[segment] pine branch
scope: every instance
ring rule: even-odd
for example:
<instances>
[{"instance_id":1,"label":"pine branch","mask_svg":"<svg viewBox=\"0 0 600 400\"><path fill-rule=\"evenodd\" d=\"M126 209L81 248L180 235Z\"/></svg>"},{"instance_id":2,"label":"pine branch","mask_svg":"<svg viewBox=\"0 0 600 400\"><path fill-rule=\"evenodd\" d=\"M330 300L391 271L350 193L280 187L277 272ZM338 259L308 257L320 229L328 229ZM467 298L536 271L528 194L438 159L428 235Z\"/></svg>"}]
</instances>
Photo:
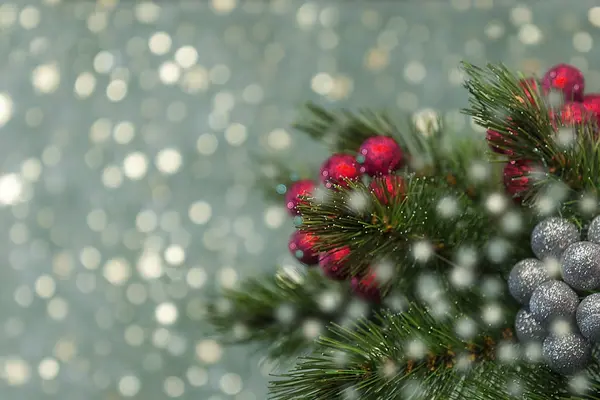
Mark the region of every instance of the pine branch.
<instances>
[{"instance_id":1,"label":"pine branch","mask_svg":"<svg viewBox=\"0 0 600 400\"><path fill-rule=\"evenodd\" d=\"M258 167L260 174L258 184L266 199L283 204L286 191L292 186L294 182L304 179L314 179L318 172L318 168L306 165L298 166L299 165L290 166L289 160L282 160L270 157L253 155L254 162Z\"/></svg>"},{"instance_id":2,"label":"pine branch","mask_svg":"<svg viewBox=\"0 0 600 400\"><path fill-rule=\"evenodd\" d=\"M564 126L560 110L553 109L546 98L535 88L521 83L524 76L511 73L507 68L501 65L489 65L484 69L465 63L463 66L469 78L464 85L470 93L470 107L463 111L484 128L493 130L502 135L505 143L498 146L511 151L510 159L531 161L542 169L534 181L534 186L526 200L531 201L544 187L557 181L564 182L569 188L578 193L585 192L596 194L600 185L600 142L597 123L592 117L582 123Z\"/></svg>"},{"instance_id":3,"label":"pine branch","mask_svg":"<svg viewBox=\"0 0 600 400\"><path fill-rule=\"evenodd\" d=\"M334 326L328 335L319 339L318 346L310 356L303 357L295 368L272 382L270 388L271 400L343 400L350 399L373 400L441 400L458 399L481 400L541 400L594 399L600 388L597 366L591 367L589 374L590 395L569 393L569 379L552 372L540 364L533 364L512 358L521 354L514 342L511 329L490 328L479 324L470 339L461 339L456 333L455 321L441 321L414 305L408 312L399 314L383 313L378 320L361 322L353 329Z\"/></svg>"},{"instance_id":4,"label":"pine branch","mask_svg":"<svg viewBox=\"0 0 600 400\"><path fill-rule=\"evenodd\" d=\"M396 266L395 277L402 277L403 285L411 287L415 273L422 271L425 261L430 262L426 267L446 271L459 251L467 249L484 249L494 242L501 241L507 246L506 253L510 257L500 260L480 260L479 272L506 272L502 268L510 268L512 262L525 254L529 254L529 249L523 247L529 221L524 221L523 229L516 233L507 233L501 221L502 216L494 216L485 210L481 200L453 187L444 177L407 177L405 197L396 196L387 204L382 204L371 190L362 183L350 182L348 188L339 188L335 191L331 191L325 199L309 199L299 207L302 218L299 228L315 235L320 239L316 247L317 251L328 251L348 245L352 250L348 260L353 275L364 273L370 263L378 262L381 255ZM418 248L431 250L430 257L426 260Z\"/></svg>"},{"instance_id":5,"label":"pine branch","mask_svg":"<svg viewBox=\"0 0 600 400\"><path fill-rule=\"evenodd\" d=\"M337 282L325 279L316 270L311 270L303 277L297 273L281 272L275 275L269 274L265 276L244 281L239 288L225 291L220 298L212 303L208 309L208 320L226 344L258 343L266 347L270 357L276 359L285 359L296 355L300 352L310 348L313 340L312 333L305 333L306 323L324 327L333 321L341 321L348 316L345 310L350 302L348 288Z\"/></svg>"},{"instance_id":6,"label":"pine branch","mask_svg":"<svg viewBox=\"0 0 600 400\"><path fill-rule=\"evenodd\" d=\"M345 110L334 112L329 111L313 103L307 103L303 115L291 126L316 140L327 144L333 152L356 152L364 140L372 136L381 135L392 136L396 130L395 126L385 113L378 113L367 110L361 110L356 113Z\"/></svg>"}]
</instances>

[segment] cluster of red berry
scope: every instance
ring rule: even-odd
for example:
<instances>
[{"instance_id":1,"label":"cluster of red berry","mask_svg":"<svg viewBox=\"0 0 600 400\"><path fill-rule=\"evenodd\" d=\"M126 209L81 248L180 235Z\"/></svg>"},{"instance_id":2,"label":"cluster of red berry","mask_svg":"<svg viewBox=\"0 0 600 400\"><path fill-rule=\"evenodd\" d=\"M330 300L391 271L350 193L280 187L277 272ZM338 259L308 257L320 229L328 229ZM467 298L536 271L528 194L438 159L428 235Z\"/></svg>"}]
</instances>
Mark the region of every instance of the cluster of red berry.
<instances>
[{"instance_id":1,"label":"cluster of red berry","mask_svg":"<svg viewBox=\"0 0 600 400\"><path fill-rule=\"evenodd\" d=\"M347 187L349 182L359 180L365 175L371 178L369 187L373 194L382 204L386 204L393 199L404 195L404 179L394 173L403 166L404 158L403 151L395 140L387 136L373 136L364 141L356 154L337 153L330 156L322 165L320 169L320 179L325 188L329 190L334 190L338 187ZM370 301L380 301L380 292L373 270L362 276L351 276L346 261L351 251L347 246L321 253L314 250L319 239L312 234L298 229L292 235L289 242L289 251L301 262L309 266L319 265L324 275L330 279L339 280L351 280L352 289L356 295ZM311 180L300 180L291 185L286 193L285 200L287 209L292 216L301 215L298 206L305 198L313 195L318 183Z\"/></svg>"},{"instance_id":2,"label":"cluster of red berry","mask_svg":"<svg viewBox=\"0 0 600 400\"><path fill-rule=\"evenodd\" d=\"M548 70L540 81L533 78L524 79L521 83L526 95L527 99L531 104L535 104L535 97L531 93L535 91L545 96L549 95L554 92L560 95L560 105L556 110L550 109L551 123L555 130L559 129L556 121L560 121L563 126L568 127L584 123L593 120L600 122L600 94L590 94L584 95L584 77L581 71L575 67L567 64L558 64ZM517 200L521 200L521 195L529 189L531 183L529 175L534 166L530 160L517 159L508 161L504 168L504 182L507 192ZM509 156L513 156L511 138L489 129L486 136L489 146L496 153ZM508 128L512 135L516 136L517 132ZM524 103L525 99L517 98ZM510 124L510 117L507 122Z\"/></svg>"}]
</instances>

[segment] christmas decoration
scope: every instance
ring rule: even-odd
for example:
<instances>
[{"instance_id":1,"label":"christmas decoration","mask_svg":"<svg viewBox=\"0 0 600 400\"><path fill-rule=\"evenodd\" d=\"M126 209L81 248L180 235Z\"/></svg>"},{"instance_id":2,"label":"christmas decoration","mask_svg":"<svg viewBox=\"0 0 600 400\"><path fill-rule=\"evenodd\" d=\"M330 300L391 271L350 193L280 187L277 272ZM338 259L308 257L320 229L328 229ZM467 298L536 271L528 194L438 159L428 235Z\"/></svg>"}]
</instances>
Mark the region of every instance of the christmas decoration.
<instances>
[{"instance_id":1,"label":"christmas decoration","mask_svg":"<svg viewBox=\"0 0 600 400\"><path fill-rule=\"evenodd\" d=\"M582 105L586 108L586 110L594 114L595 115L597 120L600 119L600 94L588 94L583 97Z\"/></svg>"},{"instance_id":2,"label":"christmas decoration","mask_svg":"<svg viewBox=\"0 0 600 400\"><path fill-rule=\"evenodd\" d=\"M349 247L341 247L343 248L336 249L326 252L321 253L319 257L319 264L325 276L334 280L344 280L348 278L349 274L348 266L346 260L351 252Z\"/></svg>"},{"instance_id":3,"label":"christmas decoration","mask_svg":"<svg viewBox=\"0 0 600 400\"><path fill-rule=\"evenodd\" d=\"M531 236L531 248L538 259L542 260L549 258L559 259L568 246L580 239L580 234L578 228L574 224L563 218L555 217L550 217L537 224L533 230Z\"/></svg>"},{"instance_id":4,"label":"christmas decoration","mask_svg":"<svg viewBox=\"0 0 600 400\"><path fill-rule=\"evenodd\" d=\"M290 238L288 247L292 255L296 257L301 262L307 265L316 265L319 260L318 254L314 251L314 247L318 240L316 236L310 233L302 231L295 231Z\"/></svg>"},{"instance_id":5,"label":"christmas decoration","mask_svg":"<svg viewBox=\"0 0 600 400\"><path fill-rule=\"evenodd\" d=\"M555 280L551 280L541 284L533 293L530 300L529 308L533 317L544 326L549 326L551 322L560 319L570 320L574 318L579 303L579 299L576 293L564 282Z\"/></svg>"},{"instance_id":6,"label":"christmas decoration","mask_svg":"<svg viewBox=\"0 0 600 400\"><path fill-rule=\"evenodd\" d=\"M546 94L551 90L557 90L562 93L566 101L583 101L584 83L584 77L580 70L571 65L565 64L558 64L547 71L547 72L542 79L542 86Z\"/></svg>"},{"instance_id":7,"label":"christmas decoration","mask_svg":"<svg viewBox=\"0 0 600 400\"><path fill-rule=\"evenodd\" d=\"M588 228L587 235L588 242L589 241L598 244L600 244L600 216L596 216L591 222Z\"/></svg>"},{"instance_id":8,"label":"christmas decoration","mask_svg":"<svg viewBox=\"0 0 600 400\"><path fill-rule=\"evenodd\" d=\"M592 112L587 109L584 104L577 102L568 102L563 105L561 109L560 116L561 121L562 125L566 126L570 126L576 124L581 124L587 121L591 120L596 117Z\"/></svg>"},{"instance_id":9,"label":"christmas decoration","mask_svg":"<svg viewBox=\"0 0 600 400\"><path fill-rule=\"evenodd\" d=\"M360 147L357 158L360 164L360 171L371 176L388 174L396 170L401 167L401 163L403 159L403 154L400 147L393 138L386 136L374 136L365 140Z\"/></svg>"},{"instance_id":10,"label":"christmas decoration","mask_svg":"<svg viewBox=\"0 0 600 400\"><path fill-rule=\"evenodd\" d=\"M537 259L529 258L521 261L516 264L511 271L508 280L509 291L514 298L522 304L528 304L532 294L542 283L551 279L543 262Z\"/></svg>"},{"instance_id":11,"label":"christmas decoration","mask_svg":"<svg viewBox=\"0 0 600 400\"><path fill-rule=\"evenodd\" d=\"M405 197L405 181L401 176L395 175L388 175L381 177L377 177L372 180L369 186L371 190L380 203L386 205L402 199Z\"/></svg>"},{"instance_id":12,"label":"christmas decoration","mask_svg":"<svg viewBox=\"0 0 600 400\"><path fill-rule=\"evenodd\" d=\"M505 165L503 173L505 187L507 192L515 198L515 200L520 200L523 193L529 189L531 185L529 174L532 170L531 164L529 161L521 160L513 160Z\"/></svg>"},{"instance_id":13,"label":"christmas decoration","mask_svg":"<svg viewBox=\"0 0 600 400\"><path fill-rule=\"evenodd\" d=\"M596 343L600 342L600 293L594 293L584 298L580 303L577 309L576 315L576 319L579 329L583 336L592 342Z\"/></svg>"},{"instance_id":14,"label":"christmas decoration","mask_svg":"<svg viewBox=\"0 0 600 400\"><path fill-rule=\"evenodd\" d=\"M577 290L584 291L600 289L600 245L590 242L575 242L567 247L562 256L562 270L563 280L573 288Z\"/></svg>"},{"instance_id":15,"label":"christmas decoration","mask_svg":"<svg viewBox=\"0 0 600 400\"><path fill-rule=\"evenodd\" d=\"M511 155L512 151L502 147L507 145L508 141L502 134L489 128L486 132L486 138L488 145L492 151L497 152L495 153L506 155Z\"/></svg>"},{"instance_id":16,"label":"christmas decoration","mask_svg":"<svg viewBox=\"0 0 600 400\"><path fill-rule=\"evenodd\" d=\"M591 360L591 347L588 341L576 332L562 334L553 334L547 337L543 343L543 355L550 368L561 374L570 375L582 370L588 365Z\"/></svg>"},{"instance_id":17,"label":"christmas decoration","mask_svg":"<svg viewBox=\"0 0 600 400\"><path fill-rule=\"evenodd\" d=\"M297 208L298 204L302 201L301 197L306 197L311 196L317 184L310 180L301 180L292 184L289 189L286 193L285 198L286 207L291 215L294 216L300 214Z\"/></svg>"},{"instance_id":18,"label":"christmas decoration","mask_svg":"<svg viewBox=\"0 0 600 400\"><path fill-rule=\"evenodd\" d=\"M354 276L351 281L351 286L352 290L357 296L371 302L379 303L381 299L381 292L377 282L376 275L372 272L368 272L365 276L361 277Z\"/></svg>"},{"instance_id":19,"label":"christmas decoration","mask_svg":"<svg viewBox=\"0 0 600 400\"><path fill-rule=\"evenodd\" d=\"M583 77L570 66L556 66L539 84L532 78L524 79L501 66L477 67L464 63L465 86L470 96L468 109L464 110L486 133L487 145L507 158L502 177L496 175L494 160L484 160L486 142L445 135L443 123L424 130L395 127L392 117L381 111L331 111L312 104L295 128L326 144L334 154L323 165L321 178L329 189L326 201L311 202L310 207L301 206L303 218L294 218L299 230L318 237L318 249L333 249L318 255L319 268L302 269L294 278L258 279L240 291L231 289L213 309L228 311L216 318L222 332L238 332L240 326L248 327L246 342L269 341L269 358L296 359L295 366L271 382L269 399L278 400L327 400L350 397L365 400L384 400L410 396L404 384L418 382L419 397L435 400L455 399L576 399L596 396L600 387L600 360L590 357L590 346L600 344L600 302L596 251L600 243L600 220L589 223L589 212L598 200L587 201L600 191L600 148L596 132L597 97L583 96ZM396 162L387 150L375 158L376 148L366 144L380 141L402 144L401 160ZM273 317L283 307L292 307L299 320L285 323ZM507 359L513 335L522 345L524 356ZM585 383L592 391L580 394L582 380L562 376L580 373L586 366ZM371 269L375 260L385 260L387 272L376 277ZM293 255L305 257L304 243L294 239ZM565 149L561 134L572 134L574 146ZM550 91L560 91L561 104L554 104ZM502 190L514 197L515 203L502 201ZM537 347L544 358L534 361ZM305 288L316 283L318 289L309 292ZM501 317L516 316L511 324ZM530 174L540 166L544 174ZM377 278L389 276L383 286ZM351 298L362 298L367 302L352 302ZM460 368L468 359L470 368ZM581 230L588 234L582 243ZM546 217L552 213L566 217Z\"/></svg>"},{"instance_id":20,"label":"christmas decoration","mask_svg":"<svg viewBox=\"0 0 600 400\"><path fill-rule=\"evenodd\" d=\"M327 188L332 188L335 184L343 187L347 186L347 180L357 180L360 176L360 167L354 157L348 154L342 154L338 153L331 156L322 164L320 171L320 178Z\"/></svg>"},{"instance_id":21,"label":"christmas decoration","mask_svg":"<svg viewBox=\"0 0 600 400\"><path fill-rule=\"evenodd\" d=\"M515 330L517 337L521 342L525 343L533 341L541 343L547 336L547 331L545 327L534 318L529 310L525 308L521 308L518 312L515 319Z\"/></svg>"}]
</instances>

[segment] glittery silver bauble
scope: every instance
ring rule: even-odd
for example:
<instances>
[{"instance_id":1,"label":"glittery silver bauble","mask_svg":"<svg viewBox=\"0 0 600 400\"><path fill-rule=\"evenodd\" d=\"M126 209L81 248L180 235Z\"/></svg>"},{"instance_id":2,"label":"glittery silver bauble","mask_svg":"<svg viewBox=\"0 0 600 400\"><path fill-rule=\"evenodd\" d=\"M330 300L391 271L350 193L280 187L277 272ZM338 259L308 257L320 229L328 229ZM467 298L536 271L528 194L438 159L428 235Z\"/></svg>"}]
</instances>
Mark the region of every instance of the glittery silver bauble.
<instances>
[{"instance_id":1,"label":"glittery silver bauble","mask_svg":"<svg viewBox=\"0 0 600 400\"><path fill-rule=\"evenodd\" d=\"M588 228L588 230L587 237L588 241L600 244L600 216L596 216L591 222Z\"/></svg>"},{"instance_id":2,"label":"glittery silver bauble","mask_svg":"<svg viewBox=\"0 0 600 400\"><path fill-rule=\"evenodd\" d=\"M529 342L536 341L541 343L547 335L547 331L539 322L534 319L529 310L524 308L519 310L515 319L515 331L520 342Z\"/></svg>"},{"instance_id":3,"label":"glittery silver bauble","mask_svg":"<svg viewBox=\"0 0 600 400\"><path fill-rule=\"evenodd\" d=\"M533 292L540 284L551 279L543 262L534 258L529 258L518 262L512 269L508 278L508 285L511 295L522 304L527 305Z\"/></svg>"},{"instance_id":4,"label":"glittery silver bauble","mask_svg":"<svg viewBox=\"0 0 600 400\"><path fill-rule=\"evenodd\" d=\"M577 324L583 336L591 341L596 343L600 342L600 293L595 293L584 298L579 305L577 309L576 316Z\"/></svg>"},{"instance_id":5,"label":"glittery silver bauble","mask_svg":"<svg viewBox=\"0 0 600 400\"><path fill-rule=\"evenodd\" d=\"M583 242L577 242L572 244L564 251L561 265L563 280L573 288L577 290L587 291L600 288L600 245L590 242L585 241Z\"/></svg>"},{"instance_id":6,"label":"glittery silver bauble","mask_svg":"<svg viewBox=\"0 0 600 400\"><path fill-rule=\"evenodd\" d=\"M537 224L533 230L531 236L531 246L534 253L538 259L543 260L550 257L559 259L566 248L571 244L579 240L580 234L576 225L563 218L555 217L550 217Z\"/></svg>"},{"instance_id":7,"label":"glittery silver bauble","mask_svg":"<svg viewBox=\"0 0 600 400\"><path fill-rule=\"evenodd\" d=\"M543 343L543 355L549 367L556 372L565 375L570 375L582 370L588 365L591 360L591 347L588 341L582 336L577 333L568 333L560 335L551 335L546 338Z\"/></svg>"},{"instance_id":8,"label":"glittery silver bauble","mask_svg":"<svg viewBox=\"0 0 600 400\"><path fill-rule=\"evenodd\" d=\"M533 293L529 304L531 313L536 320L547 327L553 320L560 318L570 320L574 318L579 301L577 294L565 282L554 280L542 283Z\"/></svg>"}]
</instances>

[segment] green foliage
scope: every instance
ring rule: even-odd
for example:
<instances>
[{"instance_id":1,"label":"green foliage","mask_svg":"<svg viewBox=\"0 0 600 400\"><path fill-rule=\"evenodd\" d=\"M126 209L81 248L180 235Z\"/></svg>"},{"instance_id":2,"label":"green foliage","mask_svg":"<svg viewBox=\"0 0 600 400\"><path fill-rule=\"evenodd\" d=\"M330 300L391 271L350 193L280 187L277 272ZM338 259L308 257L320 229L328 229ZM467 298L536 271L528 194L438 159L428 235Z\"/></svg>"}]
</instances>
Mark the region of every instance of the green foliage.
<instances>
[{"instance_id":1,"label":"green foliage","mask_svg":"<svg viewBox=\"0 0 600 400\"><path fill-rule=\"evenodd\" d=\"M385 312L375 321L363 321L352 329L334 326L328 335L319 339L317 348L307 357L302 357L295 368L272 382L270 389L270 400L347 400L351 399L370 400L439 400L458 399L481 400L542 400L597 399L594 394L587 395L570 393L569 380L552 372L545 367L515 358L522 354L512 338L512 331L504 325L492 327L479 323L477 334L469 339L462 339L457 335L453 320L438 321L424 310L415 305L407 311L399 314ZM597 393L600 388L597 365L588 371L591 393Z\"/></svg>"},{"instance_id":2,"label":"green foliage","mask_svg":"<svg viewBox=\"0 0 600 400\"><path fill-rule=\"evenodd\" d=\"M394 278L402 282L394 282L395 286L401 285L402 289L413 287L415 279L426 269L438 271L444 273L451 267L459 252L472 248L479 256L495 240L507 245L506 254L511 256L500 260L492 259L480 259L476 269L479 274L494 272L506 273L521 256L529 253L527 237L529 222L524 219L520 231L510 233L501 222L502 215L496 216L485 210L484 200L473 197L450 184L442 177L419 177L411 176L406 179L405 196L388 196L389 204L382 204L368 187L359 182L348 182L348 187L329 192L325 199L313 199L299 206L302 218L299 228L315 235L320 239L316 248L320 251L328 251L348 245L352 250L346 261L352 270L352 276L365 273L369 265L384 260L395 265ZM421 244L431 247L432 257L426 260L416 254L414 249ZM356 203L361 203L361 207L356 207ZM520 215L513 210L515 217Z\"/></svg>"},{"instance_id":3,"label":"green foliage","mask_svg":"<svg viewBox=\"0 0 600 400\"><path fill-rule=\"evenodd\" d=\"M298 165L290 166L289 160L282 160L271 157L259 156L253 156L254 162L257 166L260 175L258 181L258 186L263 193L266 199L280 204L284 204L284 197L286 192L296 181L304 179L314 179L318 173L318 167L309 165Z\"/></svg>"},{"instance_id":4,"label":"green foliage","mask_svg":"<svg viewBox=\"0 0 600 400\"><path fill-rule=\"evenodd\" d=\"M269 274L244 281L240 288L225 290L221 298L211 304L208 310L208 320L215 329L222 341L229 344L257 343L266 348L270 358L286 359L310 348L313 340L303 332L302 322L309 320L320 321L324 326L333 321L339 321L341 316L339 308L332 310L325 309L319 301L326 293L337 297L340 304L346 304L349 299L348 287L336 282L324 279L317 271L311 270L304 276L295 276L287 272L281 272L275 275Z\"/></svg>"},{"instance_id":5,"label":"green foliage","mask_svg":"<svg viewBox=\"0 0 600 400\"><path fill-rule=\"evenodd\" d=\"M313 103L307 103L304 112L300 116L297 122L293 124L293 128L306 134L312 138L328 145L332 152L352 153L356 152L364 140L370 137L379 135L392 136L396 131L396 126L387 114L368 110L360 110L356 113L346 110L335 112L329 111L324 108Z\"/></svg>"},{"instance_id":6,"label":"green foliage","mask_svg":"<svg viewBox=\"0 0 600 400\"><path fill-rule=\"evenodd\" d=\"M541 173L537 173L533 180L535 186L527 198L531 201L540 190L553 183L562 182L573 192L566 198L572 198L574 193L589 192L595 195L600 187L600 145L597 122L593 117L583 123L570 126L563 125L560 110L553 109L538 89L522 83L525 77L511 72L504 66L489 65L484 69L465 63L464 68L468 76L465 86L470 92L470 107L463 111L473 117L476 122L484 128L494 130L503 136L505 144L499 146L512 152L509 158L515 160L529 160L541 169Z\"/></svg>"}]
</instances>

